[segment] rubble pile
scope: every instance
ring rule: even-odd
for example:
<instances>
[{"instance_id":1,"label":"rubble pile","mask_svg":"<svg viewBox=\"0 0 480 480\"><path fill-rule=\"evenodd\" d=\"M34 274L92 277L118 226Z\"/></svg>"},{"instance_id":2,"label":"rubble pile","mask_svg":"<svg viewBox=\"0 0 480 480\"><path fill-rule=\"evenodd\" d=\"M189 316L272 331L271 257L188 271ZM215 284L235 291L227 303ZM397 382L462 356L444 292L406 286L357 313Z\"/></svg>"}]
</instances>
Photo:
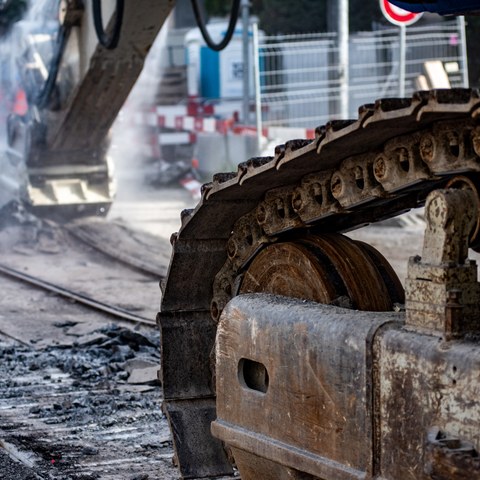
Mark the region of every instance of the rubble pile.
<instances>
[{"instance_id":1,"label":"rubble pile","mask_svg":"<svg viewBox=\"0 0 480 480\"><path fill-rule=\"evenodd\" d=\"M85 480L118 478L128 480L158 478L150 476L144 464L151 464L156 470L173 469L171 463L172 449L165 418L161 410L161 396L157 373L159 362L158 333L153 329L140 332L123 326L112 324L74 337L70 345L66 343L37 349L35 344L31 345L0 341L0 359L4 373L0 379L1 400L0 408L8 414L0 416L0 444L11 456L6 456L0 447L0 469L20 452L21 460L12 476L2 478L20 480L46 479ZM67 334L78 330L79 326L69 321L55 325ZM121 475L115 465L115 460L122 463Z\"/></svg>"}]
</instances>

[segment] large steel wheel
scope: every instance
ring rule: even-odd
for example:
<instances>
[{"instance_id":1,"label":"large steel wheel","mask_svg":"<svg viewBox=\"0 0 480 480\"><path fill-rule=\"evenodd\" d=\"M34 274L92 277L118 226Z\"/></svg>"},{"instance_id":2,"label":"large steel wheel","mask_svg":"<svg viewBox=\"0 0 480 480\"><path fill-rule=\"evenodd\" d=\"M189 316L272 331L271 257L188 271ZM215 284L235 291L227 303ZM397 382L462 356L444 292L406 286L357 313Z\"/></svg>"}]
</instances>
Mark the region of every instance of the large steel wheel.
<instances>
[{"instance_id":1,"label":"large steel wheel","mask_svg":"<svg viewBox=\"0 0 480 480\"><path fill-rule=\"evenodd\" d=\"M382 314L341 311L279 299L241 297L249 293L267 293L370 312L392 311L395 303L404 303L404 291L399 279L385 258L371 246L338 234L309 235L268 245L255 256L244 272L238 296L225 309L217 331L216 368L218 375L217 402L217 419L212 426L213 433L228 445L241 475L244 480L288 478L318 480L311 472L321 472L320 462L314 466L297 460L308 451L313 456L326 452L326 458L339 459L337 452L322 443L331 438L334 442L343 435L344 418L340 418L338 411L362 410L367 398L366 390L354 387L359 378L365 381L360 367L366 335ZM304 454L290 462L276 455L277 441L287 450L292 445ZM344 370L349 374L340 381L339 370L330 369L329 362L345 362ZM338 348L332 339L337 335L341 337Z\"/></svg>"},{"instance_id":2,"label":"large steel wheel","mask_svg":"<svg viewBox=\"0 0 480 480\"><path fill-rule=\"evenodd\" d=\"M399 279L385 258L374 248L362 242L356 241L339 234L326 234L322 235L309 235L294 241L273 244L266 247L255 257L246 270L240 289L240 293L269 293L310 300L325 304L332 304L344 307L368 311L385 311L392 310L394 303L404 303L404 291Z\"/></svg>"}]
</instances>

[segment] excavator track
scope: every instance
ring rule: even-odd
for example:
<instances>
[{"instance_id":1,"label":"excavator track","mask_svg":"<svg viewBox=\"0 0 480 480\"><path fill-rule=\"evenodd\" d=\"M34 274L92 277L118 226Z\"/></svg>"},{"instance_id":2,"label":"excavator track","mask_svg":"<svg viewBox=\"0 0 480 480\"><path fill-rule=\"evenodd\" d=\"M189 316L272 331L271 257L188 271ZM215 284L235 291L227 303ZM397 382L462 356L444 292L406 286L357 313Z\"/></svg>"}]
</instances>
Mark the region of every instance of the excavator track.
<instances>
[{"instance_id":1,"label":"excavator track","mask_svg":"<svg viewBox=\"0 0 480 480\"><path fill-rule=\"evenodd\" d=\"M211 353L215 342L216 327L223 308L233 296L243 292L242 285L245 272L259 252L269 245L295 241L307 234L328 234L344 232L390 217L423 205L428 194L438 188L460 188L478 185L480 168L480 93L472 88L419 92L407 99L383 99L361 107L357 120L334 121L317 128L315 140L293 140L277 147L273 157L254 158L240 164L236 173L215 175L212 183L203 186L202 197L197 207L183 212L181 230L172 236L173 253L158 318L162 336L162 377L165 400L164 406L172 430L178 464L184 479L228 474L233 470L220 441L211 437L210 424L215 418L215 394ZM471 239L471 247L477 246L476 227Z\"/></svg>"}]
</instances>

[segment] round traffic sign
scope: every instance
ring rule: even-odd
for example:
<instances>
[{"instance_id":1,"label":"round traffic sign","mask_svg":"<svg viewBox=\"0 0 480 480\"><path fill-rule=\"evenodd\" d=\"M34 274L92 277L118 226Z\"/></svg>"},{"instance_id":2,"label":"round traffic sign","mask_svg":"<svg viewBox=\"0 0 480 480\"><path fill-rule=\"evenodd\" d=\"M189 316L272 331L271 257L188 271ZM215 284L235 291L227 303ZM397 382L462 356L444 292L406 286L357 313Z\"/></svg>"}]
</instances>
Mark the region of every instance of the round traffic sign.
<instances>
[{"instance_id":1,"label":"round traffic sign","mask_svg":"<svg viewBox=\"0 0 480 480\"><path fill-rule=\"evenodd\" d=\"M386 0L380 0L380 6L383 13L386 18L392 23L399 26L403 25L405 26L410 25L414 23L420 19L423 13L416 13L410 12L394 5Z\"/></svg>"}]
</instances>

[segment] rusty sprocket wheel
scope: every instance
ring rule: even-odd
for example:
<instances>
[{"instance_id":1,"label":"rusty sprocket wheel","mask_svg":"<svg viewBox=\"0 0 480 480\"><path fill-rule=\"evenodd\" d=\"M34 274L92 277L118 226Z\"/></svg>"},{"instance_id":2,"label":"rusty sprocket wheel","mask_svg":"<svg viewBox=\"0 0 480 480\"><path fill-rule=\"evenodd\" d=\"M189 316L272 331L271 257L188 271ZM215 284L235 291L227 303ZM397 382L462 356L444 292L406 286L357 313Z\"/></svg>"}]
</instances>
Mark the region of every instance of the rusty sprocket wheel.
<instances>
[{"instance_id":1,"label":"rusty sprocket wheel","mask_svg":"<svg viewBox=\"0 0 480 480\"><path fill-rule=\"evenodd\" d=\"M339 234L326 234L324 235L308 235L298 240L272 244L264 248L252 261L245 272L239 293L269 293L315 301L319 303L328 304L368 311L392 311L393 303L404 303L404 291L399 279L385 258L371 246Z\"/></svg>"}]
</instances>

